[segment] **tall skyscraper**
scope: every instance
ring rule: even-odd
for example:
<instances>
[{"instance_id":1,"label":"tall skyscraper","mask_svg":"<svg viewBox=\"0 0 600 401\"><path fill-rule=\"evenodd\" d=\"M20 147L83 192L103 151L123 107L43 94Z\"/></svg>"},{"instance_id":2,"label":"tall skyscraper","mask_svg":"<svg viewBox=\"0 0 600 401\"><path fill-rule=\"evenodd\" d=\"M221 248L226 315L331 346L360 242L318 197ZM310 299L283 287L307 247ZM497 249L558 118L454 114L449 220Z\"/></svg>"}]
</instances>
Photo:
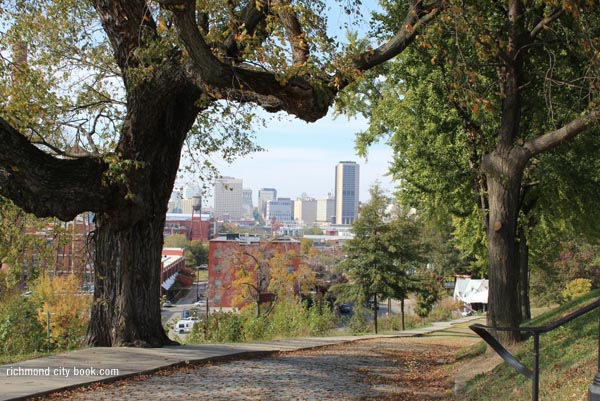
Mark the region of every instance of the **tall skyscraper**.
<instances>
[{"instance_id":1,"label":"tall skyscraper","mask_svg":"<svg viewBox=\"0 0 600 401\"><path fill-rule=\"evenodd\" d=\"M356 162L348 161L341 161L336 165L335 172L335 224L351 225L356 218L358 213L359 195L359 166Z\"/></svg>"},{"instance_id":2,"label":"tall skyscraper","mask_svg":"<svg viewBox=\"0 0 600 401\"><path fill-rule=\"evenodd\" d=\"M272 188L261 188L258 192L258 208L260 213L266 218L266 209L267 201L273 200L277 200L277 193L276 189Z\"/></svg>"},{"instance_id":3,"label":"tall skyscraper","mask_svg":"<svg viewBox=\"0 0 600 401\"><path fill-rule=\"evenodd\" d=\"M243 180L230 177L223 177L215 180L214 193L214 215L216 218L228 216L230 220L237 220L242 217L243 191Z\"/></svg>"}]
</instances>

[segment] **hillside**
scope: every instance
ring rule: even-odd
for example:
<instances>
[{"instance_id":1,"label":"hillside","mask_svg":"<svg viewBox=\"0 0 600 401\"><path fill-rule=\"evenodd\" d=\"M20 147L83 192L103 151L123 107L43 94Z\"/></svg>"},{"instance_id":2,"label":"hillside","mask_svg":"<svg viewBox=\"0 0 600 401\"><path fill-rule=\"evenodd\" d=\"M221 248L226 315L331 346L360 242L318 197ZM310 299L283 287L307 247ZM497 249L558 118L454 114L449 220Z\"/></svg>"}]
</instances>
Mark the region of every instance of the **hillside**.
<instances>
[{"instance_id":1,"label":"hillside","mask_svg":"<svg viewBox=\"0 0 600 401\"><path fill-rule=\"evenodd\" d=\"M587 390L598 368L599 309L596 309L551 332L540 335L540 385L539 399L544 401L587 400ZM467 384L466 392L461 399L469 401L531 400L531 381L518 373L504 362L491 371L476 377ZM594 292L586 296L545 313L526 323L522 326L540 326L558 319L571 312L596 300L600 293ZM533 339L530 338L513 353L526 365L531 368L533 359Z\"/></svg>"}]
</instances>

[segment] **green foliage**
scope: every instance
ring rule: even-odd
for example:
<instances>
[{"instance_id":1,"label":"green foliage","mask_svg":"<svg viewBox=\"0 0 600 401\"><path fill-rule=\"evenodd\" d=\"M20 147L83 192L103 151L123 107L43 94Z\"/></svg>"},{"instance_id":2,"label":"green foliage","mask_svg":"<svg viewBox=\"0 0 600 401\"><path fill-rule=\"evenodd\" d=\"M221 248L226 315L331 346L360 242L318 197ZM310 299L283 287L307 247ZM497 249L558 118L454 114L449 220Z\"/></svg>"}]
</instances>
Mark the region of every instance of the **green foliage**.
<instances>
[{"instance_id":1,"label":"green foliage","mask_svg":"<svg viewBox=\"0 0 600 401\"><path fill-rule=\"evenodd\" d=\"M10 287L23 282L25 277L29 280L36 279L43 267L55 265L56 248L65 244L65 237L60 235L65 231L59 224L55 224L49 219L39 219L32 215L25 213L8 200L0 197L0 263L6 264L9 268L6 284ZM55 238L54 242L48 242L44 236L36 235L38 231L46 232L47 237Z\"/></svg>"},{"instance_id":2,"label":"green foliage","mask_svg":"<svg viewBox=\"0 0 600 401\"><path fill-rule=\"evenodd\" d=\"M592 287L592 283L590 279L579 278L571 281L566 284L565 288L561 293L563 300L568 301L576 299L586 295L590 292Z\"/></svg>"},{"instance_id":3,"label":"green foliage","mask_svg":"<svg viewBox=\"0 0 600 401\"><path fill-rule=\"evenodd\" d=\"M185 252L186 261L186 265L192 267L198 266L202 264L208 264L208 243L204 243L200 241L191 241Z\"/></svg>"},{"instance_id":4,"label":"green foliage","mask_svg":"<svg viewBox=\"0 0 600 401\"><path fill-rule=\"evenodd\" d=\"M436 302L440 300L442 296L443 287L440 283L442 279L430 271L422 270L418 272L419 285L416 294L417 294L416 301L415 312L419 317L423 318L427 317L432 310Z\"/></svg>"},{"instance_id":5,"label":"green foliage","mask_svg":"<svg viewBox=\"0 0 600 401\"><path fill-rule=\"evenodd\" d=\"M208 263L208 244L201 241L190 241L184 234L173 234L165 237L163 245L165 247L183 248L184 250L187 267L193 268L200 265Z\"/></svg>"},{"instance_id":6,"label":"green foliage","mask_svg":"<svg viewBox=\"0 0 600 401\"><path fill-rule=\"evenodd\" d=\"M361 207L359 217L353 222L352 229L355 237L345 242L343 250L347 256L338 267L348 276L356 294L353 298L365 300L370 298L374 294L384 294L393 298L402 299L417 288L418 284L413 275L421 259L422 250L419 243L419 230L415 217L410 216L400 213L393 215L388 212L390 204L389 200L378 185L374 185L370 190L371 200Z\"/></svg>"},{"instance_id":7,"label":"green foliage","mask_svg":"<svg viewBox=\"0 0 600 401\"><path fill-rule=\"evenodd\" d=\"M586 314L561 327L540 336L540 400L561 401L569 399L586 399L588 387L597 369L598 310ZM468 383L466 391L460 398L466 401L491 401L501 399L508 399L518 401L531 401L531 382L506 364L500 364L491 372L478 376ZM599 292L595 291L583 297L560 306L528 322L523 323L524 326L538 326L550 323L597 299ZM533 337L516 350L515 356L527 366L531 367L533 362Z\"/></svg>"},{"instance_id":8,"label":"green foliage","mask_svg":"<svg viewBox=\"0 0 600 401\"><path fill-rule=\"evenodd\" d=\"M212 342L234 342L267 340L277 338L283 338L305 336L320 336L328 333L336 327L337 318L332 310L326 307L320 308L316 305L308 308L297 300L289 299L284 302L277 303L271 313L267 316L262 315L257 317L253 310L247 309L240 313L228 312L219 312L209 315L208 321L204 320L195 325L189 337L189 343Z\"/></svg>"},{"instance_id":9,"label":"green foliage","mask_svg":"<svg viewBox=\"0 0 600 401\"><path fill-rule=\"evenodd\" d=\"M183 248L185 249L189 247L190 243L189 239L183 234L172 234L174 235L169 235L164 238L164 241L163 246L166 247Z\"/></svg>"},{"instance_id":10,"label":"green foliage","mask_svg":"<svg viewBox=\"0 0 600 401\"><path fill-rule=\"evenodd\" d=\"M45 347L45 330L38 320L37 304L29 297L20 296L17 292L13 291L8 293L3 294L0 300L0 355L16 357L38 351Z\"/></svg>"}]
</instances>

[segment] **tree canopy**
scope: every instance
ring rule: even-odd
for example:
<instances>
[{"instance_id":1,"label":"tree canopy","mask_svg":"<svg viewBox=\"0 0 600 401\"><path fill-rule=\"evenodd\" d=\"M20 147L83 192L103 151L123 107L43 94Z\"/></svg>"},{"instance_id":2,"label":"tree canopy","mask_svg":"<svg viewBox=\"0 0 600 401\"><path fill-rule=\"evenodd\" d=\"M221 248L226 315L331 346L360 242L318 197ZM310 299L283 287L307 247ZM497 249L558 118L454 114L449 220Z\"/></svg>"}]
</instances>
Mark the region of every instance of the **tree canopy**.
<instances>
[{"instance_id":1,"label":"tree canopy","mask_svg":"<svg viewBox=\"0 0 600 401\"><path fill-rule=\"evenodd\" d=\"M401 181L403 195L424 213L457 215L455 233L468 232L462 239L462 247L481 260L481 268L489 263L490 287L490 325L517 326L520 318L517 288L526 286L526 276L518 270L526 263L528 230L541 223L555 227L598 216L593 211L597 202L597 174L593 173L598 157L588 150L598 147L598 80L600 69L598 54L600 26L596 1L543 1L529 2L514 0L504 2L470 1L446 1L440 15L398 59L370 73L372 79L359 82L353 96L343 97L345 108L367 114L372 119L369 129L358 136L359 146L363 151L375 141L385 137L396 153L392 173ZM384 1L377 32L384 38L403 22L393 11L396 1ZM487 256L480 251L487 248Z\"/></svg>"},{"instance_id":2,"label":"tree canopy","mask_svg":"<svg viewBox=\"0 0 600 401\"><path fill-rule=\"evenodd\" d=\"M228 160L254 149L247 132L249 121L246 106L257 105L269 112L284 111L310 123L326 115L337 93L367 70L399 54L414 40L420 29L439 14L441 2L406 1L401 4L406 21L388 41L357 52L350 48L339 49L327 33L327 9L325 1L290 0L260 1L128 0L52 1L12 1L2 5L1 57L0 144L0 194L39 217L53 216L66 221L85 211L95 212L94 252L95 294L87 340L90 345L160 345L169 343L159 319L160 253L167 204L180 164L181 154L195 148L205 158L218 151Z\"/></svg>"}]
</instances>

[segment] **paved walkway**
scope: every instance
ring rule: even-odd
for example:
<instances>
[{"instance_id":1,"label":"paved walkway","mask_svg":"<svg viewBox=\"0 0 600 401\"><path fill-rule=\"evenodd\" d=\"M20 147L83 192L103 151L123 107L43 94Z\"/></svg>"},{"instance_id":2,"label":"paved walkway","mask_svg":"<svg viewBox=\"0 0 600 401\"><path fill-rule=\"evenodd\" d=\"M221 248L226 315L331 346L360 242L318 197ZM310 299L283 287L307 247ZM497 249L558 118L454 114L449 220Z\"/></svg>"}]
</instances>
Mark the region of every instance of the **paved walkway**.
<instances>
[{"instance_id":1,"label":"paved walkway","mask_svg":"<svg viewBox=\"0 0 600 401\"><path fill-rule=\"evenodd\" d=\"M470 321L479 317L469 317L448 322L439 322L427 327L400 332L390 335L321 337L315 338L298 338L256 343L189 345L158 348L88 348L57 355L0 366L0 400L18 400L98 382L107 382L145 373L151 373L162 368L200 362L240 359L247 357L266 356L278 352L315 348L363 339L389 337L413 337L447 329L453 325Z\"/></svg>"}]
</instances>

